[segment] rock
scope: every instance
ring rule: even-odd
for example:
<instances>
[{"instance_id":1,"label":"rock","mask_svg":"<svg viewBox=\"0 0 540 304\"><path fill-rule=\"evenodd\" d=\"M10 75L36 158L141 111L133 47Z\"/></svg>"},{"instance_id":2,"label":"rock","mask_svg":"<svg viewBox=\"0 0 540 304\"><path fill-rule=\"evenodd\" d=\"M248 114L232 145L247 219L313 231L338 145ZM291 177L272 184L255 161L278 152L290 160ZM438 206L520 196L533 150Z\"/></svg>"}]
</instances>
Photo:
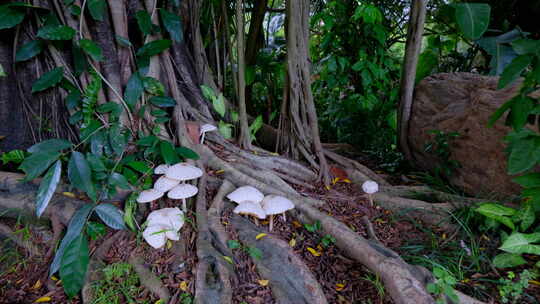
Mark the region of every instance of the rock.
<instances>
[{"instance_id":1,"label":"rock","mask_svg":"<svg viewBox=\"0 0 540 304\"><path fill-rule=\"evenodd\" d=\"M414 164L433 173L436 167L442 164L440 159L429 153L425 152L426 145L433 142L435 135L430 134L430 130L439 130L446 133L457 132L461 135L450 142L451 159L459 162L462 167L455 170L449 181L469 194L484 197L501 197L518 194L521 187L511 181L511 176L507 175L507 157L505 150L504 136L512 129L504 125L505 117L500 118L492 128L487 127L488 118L501 106L518 92L519 82L503 90L496 90L498 78L468 73L443 73L430 76L421 81L416 87L408 133L408 138Z\"/></svg>"}]
</instances>

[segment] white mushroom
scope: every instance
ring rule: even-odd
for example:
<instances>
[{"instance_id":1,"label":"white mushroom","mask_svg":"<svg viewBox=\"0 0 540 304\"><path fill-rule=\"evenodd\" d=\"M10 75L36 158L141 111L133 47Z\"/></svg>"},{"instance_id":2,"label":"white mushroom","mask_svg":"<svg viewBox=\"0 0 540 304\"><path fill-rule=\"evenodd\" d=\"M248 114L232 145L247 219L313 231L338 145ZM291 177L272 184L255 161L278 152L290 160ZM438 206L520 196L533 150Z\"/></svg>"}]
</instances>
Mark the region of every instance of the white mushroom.
<instances>
[{"instance_id":1,"label":"white mushroom","mask_svg":"<svg viewBox=\"0 0 540 304\"><path fill-rule=\"evenodd\" d=\"M171 230L171 227L166 226L162 225L155 225L151 226L148 226L143 232L143 237L148 243L148 244L157 249L163 247L165 244L167 239L166 234L167 231Z\"/></svg>"},{"instance_id":2,"label":"white mushroom","mask_svg":"<svg viewBox=\"0 0 540 304\"><path fill-rule=\"evenodd\" d=\"M189 180L201 177L203 173L201 169L184 162L183 163L179 163L172 166L168 168L165 175L169 178L178 180L183 181Z\"/></svg>"},{"instance_id":3,"label":"white mushroom","mask_svg":"<svg viewBox=\"0 0 540 304\"><path fill-rule=\"evenodd\" d=\"M262 201L261 205L267 215L270 215L269 231L272 231L273 227L273 215L283 213L283 218L286 222L285 212L295 208L294 204L288 199L284 197L275 195L267 195Z\"/></svg>"},{"instance_id":4,"label":"white mushroom","mask_svg":"<svg viewBox=\"0 0 540 304\"><path fill-rule=\"evenodd\" d=\"M184 212L187 212L186 200L185 199L193 196L197 194L198 192L198 188L190 184L180 184L171 189L168 193L167 196L172 199L182 199L183 204L182 207Z\"/></svg>"},{"instance_id":5,"label":"white mushroom","mask_svg":"<svg viewBox=\"0 0 540 304\"><path fill-rule=\"evenodd\" d=\"M145 203L153 201L158 199L163 196L164 192L159 191L155 189L148 189L150 190L145 190L141 192L137 198L137 202L140 203Z\"/></svg>"},{"instance_id":6,"label":"white mushroom","mask_svg":"<svg viewBox=\"0 0 540 304\"><path fill-rule=\"evenodd\" d=\"M167 170L169 167L170 166L166 164L162 164L154 168L154 174L160 174L158 175L165 174Z\"/></svg>"},{"instance_id":7,"label":"white mushroom","mask_svg":"<svg viewBox=\"0 0 540 304\"><path fill-rule=\"evenodd\" d=\"M198 135L202 136L200 142L202 144L204 144L204 141L205 133L208 132L216 131L217 129L218 128L213 125L209 124L205 124L200 127L200 134Z\"/></svg>"},{"instance_id":8,"label":"white mushroom","mask_svg":"<svg viewBox=\"0 0 540 304\"><path fill-rule=\"evenodd\" d=\"M184 224L184 214L179 208L176 207L172 208L165 208L153 211L148 215L147 220L148 226L158 225L162 225L169 226L175 231L179 231Z\"/></svg>"},{"instance_id":9,"label":"white mushroom","mask_svg":"<svg viewBox=\"0 0 540 304\"><path fill-rule=\"evenodd\" d=\"M368 180L363 183L362 186L363 191L368 194L369 201L371 206L373 206L373 201L372 194L378 192L378 184L374 181Z\"/></svg>"},{"instance_id":10,"label":"white mushroom","mask_svg":"<svg viewBox=\"0 0 540 304\"><path fill-rule=\"evenodd\" d=\"M260 203L263 199L264 198L264 194L257 189L251 186L242 186L227 195L226 197L230 200L237 203L240 203L244 201L251 201L256 203Z\"/></svg>"},{"instance_id":11,"label":"white mushroom","mask_svg":"<svg viewBox=\"0 0 540 304\"><path fill-rule=\"evenodd\" d=\"M154 184L154 189L162 192L166 192L168 191L179 184L181 182L178 180L169 178L165 176L161 176Z\"/></svg>"},{"instance_id":12,"label":"white mushroom","mask_svg":"<svg viewBox=\"0 0 540 304\"><path fill-rule=\"evenodd\" d=\"M258 219L262 219L266 218L266 214L260 204L253 201L246 200L241 202L235 207L236 208L232 211L237 214L244 214L255 217L255 222L258 226Z\"/></svg>"}]
</instances>

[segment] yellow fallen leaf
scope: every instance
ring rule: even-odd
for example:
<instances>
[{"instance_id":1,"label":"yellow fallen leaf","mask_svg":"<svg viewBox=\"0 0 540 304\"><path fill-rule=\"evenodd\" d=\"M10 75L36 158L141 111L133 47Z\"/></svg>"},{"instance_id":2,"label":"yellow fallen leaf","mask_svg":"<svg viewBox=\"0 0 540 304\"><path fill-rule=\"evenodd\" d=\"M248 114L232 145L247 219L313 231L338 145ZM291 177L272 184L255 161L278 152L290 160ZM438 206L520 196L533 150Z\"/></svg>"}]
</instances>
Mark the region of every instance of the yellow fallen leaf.
<instances>
[{"instance_id":1,"label":"yellow fallen leaf","mask_svg":"<svg viewBox=\"0 0 540 304\"><path fill-rule=\"evenodd\" d=\"M258 240L268 235L265 233L261 233L256 236L256 240Z\"/></svg>"},{"instance_id":2,"label":"yellow fallen leaf","mask_svg":"<svg viewBox=\"0 0 540 304\"><path fill-rule=\"evenodd\" d=\"M318 251L321 252L323 251L323 249L321 245L319 243L317 246Z\"/></svg>"},{"instance_id":3,"label":"yellow fallen leaf","mask_svg":"<svg viewBox=\"0 0 540 304\"><path fill-rule=\"evenodd\" d=\"M255 155L258 155L258 152L257 151L253 151L254 156Z\"/></svg>"},{"instance_id":4,"label":"yellow fallen leaf","mask_svg":"<svg viewBox=\"0 0 540 304\"><path fill-rule=\"evenodd\" d=\"M165 304L163 300L162 299L160 299L158 300L153 304Z\"/></svg>"},{"instance_id":5,"label":"yellow fallen leaf","mask_svg":"<svg viewBox=\"0 0 540 304\"><path fill-rule=\"evenodd\" d=\"M351 180L347 178L346 178L342 180L343 182L347 183L351 183Z\"/></svg>"},{"instance_id":6,"label":"yellow fallen leaf","mask_svg":"<svg viewBox=\"0 0 540 304\"><path fill-rule=\"evenodd\" d=\"M224 170L220 169L222 170L218 170L214 172L217 174L225 173L224 172Z\"/></svg>"},{"instance_id":7,"label":"yellow fallen leaf","mask_svg":"<svg viewBox=\"0 0 540 304\"><path fill-rule=\"evenodd\" d=\"M188 288L187 282L186 281L182 281L179 285L179 287L182 291L187 292Z\"/></svg>"},{"instance_id":8,"label":"yellow fallen leaf","mask_svg":"<svg viewBox=\"0 0 540 304\"><path fill-rule=\"evenodd\" d=\"M269 223L269 221L267 220L263 220L259 222L263 225L268 225Z\"/></svg>"},{"instance_id":9,"label":"yellow fallen leaf","mask_svg":"<svg viewBox=\"0 0 540 304\"><path fill-rule=\"evenodd\" d=\"M223 256L223 257L228 263L233 264L234 264L233 260L228 256Z\"/></svg>"},{"instance_id":10,"label":"yellow fallen leaf","mask_svg":"<svg viewBox=\"0 0 540 304\"><path fill-rule=\"evenodd\" d=\"M442 235L442 239L445 240L447 237L446 233L443 233Z\"/></svg>"},{"instance_id":11,"label":"yellow fallen leaf","mask_svg":"<svg viewBox=\"0 0 540 304\"><path fill-rule=\"evenodd\" d=\"M332 185L334 185L341 179L338 177L336 177L332 179Z\"/></svg>"},{"instance_id":12,"label":"yellow fallen leaf","mask_svg":"<svg viewBox=\"0 0 540 304\"><path fill-rule=\"evenodd\" d=\"M377 219L375 219L374 222L380 224L384 224L387 222L380 218Z\"/></svg>"},{"instance_id":13,"label":"yellow fallen leaf","mask_svg":"<svg viewBox=\"0 0 540 304\"><path fill-rule=\"evenodd\" d=\"M76 195L74 193L70 192L63 192L62 194L65 196L72 198L76 198Z\"/></svg>"},{"instance_id":14,"label":"yellow fallen leaf","mask_svg":"<svg viewBox=\"0 0 540 304\"><path fill-rule=\"evenodd\" d=\"M345 285L346 284L337 283L335 286L335 290L338 291L342 291L344 289Z\"/></svg>"},{"instance_id":15,"label":"yellow fallen leaf","mask_svg":"<svg viewBox=\"0 0 540 304\"><path fill-rule=\"evenodd\" d=\"M263 286L267 286L269 282L269 280L258 280L259 285L265 287Z\"/></svg>"},{"instance_id":16,"label":"yellow fallen leaf","mask_svg":"<svg viewBox=\"0 0 540 304\"><path fill-rule=\"evenodd\" d=\"M166 245L167 249L171 249L172 247L172 242L169 240L168 239Z\"/></svg>"},{"instance_id":17,"label":"yellow fallen leaf","mask_svg":"<svg viewBox=\"0 0 540 304\"><path fill-rule=\"evenodd\" d=\"M279 154L275 152L271 152L270 154L275 156L279 156Z\"/></svg>"},{"instance_id":18,"label":"yellow fallen leaf","mask_svg":"<svg viewBox=\"0 0 540 304\"><path fill-rule=\"evenodd\" d=\"M293 221L292 224L297 228L298 228L302 227L301 223L300 223L297 221Z\"/></svg>"},{"instance_id":19,"label":"yellow fallen leaf","mask_svg":"<svg viewBox=\"0 0 540 304\"><path fill-rule=\"evenodd\" d=\"M327 185L324 187L328 190L330 190L331 189L329 185Z\"/></svg>"},{"instance_id":20,"label":"yellow fallen leaf","mask_svg":"<svg viewBox=\"0 0 540 304\"><path fill-rule=\"evenodd\" d=\"M294 247L296 245L296 241L293 237L289 242L289 245L290 247Z\"/></svg>"},{"instance_id":21,"label":"yellow fallen leaf","mask_svg":"<svg viewBox=\"0 0 540 304\"><path fill-rule=\"evenodd\" d=\"M49 302L53 299L50 298L52 297L44 296L39 298L33 303L42 303Z\"/></svg>"},{"instance_id":22,"label":"yellow fallen leaf","mask_svg":"<svg viewBox=\"0 0 540 304\"><path fill-rule=\"evenodd\" d=\"M488 237L484 234L480 237L482 238L486 240L486 241L490 241L490 238Z\"/></svg>"},{"instance_id":23,"label":"yellow fallen leaf","mask_svg":"<svg viewBox=\"0 0 540 304\"><path fill-rule=\"evenodd\" d=\"M540 286L540 282L535 280L529 280L529 283L539 286Z\"/></svg>"},{"instance_id":24,"label":"yellow fallen leaf","mask_svg":"<svg viewBox=\"0 0 540 304\"><path fill-rule=\"evenodd\" d=\"M41 281L39 280L38 279L34 285L33 285L32 289L39 289L42 285Z\"/></svg>"},{"instance_id":25,"label":"yellow fallen leaf","mask_svg":"<svg viewBox=\"0 0 540 304\"><path fill-rule=\"evenodd\" d=\"M54 281L58 281L58 278L54 276L51 276L51 279Z\"/></svg>"},{"instance_id":26,"label":"yellow fallen leaf","mask_svg":"<svg viewBox=\"0 0 540 304\"><path fill-rule=\"evenodd\" d=\"M316 250L310 247L307 247L307 250L314 256L319 257L321 254Z\"/></svg>"}]
</instances>

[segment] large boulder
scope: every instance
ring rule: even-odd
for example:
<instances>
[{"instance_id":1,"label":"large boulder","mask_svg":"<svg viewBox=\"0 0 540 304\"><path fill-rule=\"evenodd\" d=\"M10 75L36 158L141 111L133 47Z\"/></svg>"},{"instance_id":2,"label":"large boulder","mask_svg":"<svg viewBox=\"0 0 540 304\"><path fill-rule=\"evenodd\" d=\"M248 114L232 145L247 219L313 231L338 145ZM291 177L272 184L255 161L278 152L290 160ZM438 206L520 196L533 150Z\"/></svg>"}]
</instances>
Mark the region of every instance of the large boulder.
<instances>
[{"instance_id":1,"label":"large boulder","mask_svg":"<svg viewBox=\"0 0 540 304\"><path fill-rule=\"evenodd\" d=\"M494 196L500 197L518 194L521 187L511 181L511 176L507 175L507 156L505 152L504 136L512 129L504 125L504 116L491 128L486 127L489 117L503 104L517 94L519 87L519 82L503 90L496 90L498 78L468 73L443 73L430 76L421 81L416 87L408 133L408 139L414 163L423 169L434 172L437 167L442 165L440 160L432 154L425 151L426 145L434 141L435 135L429 131L438 130L448 133L457 131L460 136L450 142L451 159L459 162L462 167L455 170L448 181L471 195Z\"/></svg>"}]
</instances>

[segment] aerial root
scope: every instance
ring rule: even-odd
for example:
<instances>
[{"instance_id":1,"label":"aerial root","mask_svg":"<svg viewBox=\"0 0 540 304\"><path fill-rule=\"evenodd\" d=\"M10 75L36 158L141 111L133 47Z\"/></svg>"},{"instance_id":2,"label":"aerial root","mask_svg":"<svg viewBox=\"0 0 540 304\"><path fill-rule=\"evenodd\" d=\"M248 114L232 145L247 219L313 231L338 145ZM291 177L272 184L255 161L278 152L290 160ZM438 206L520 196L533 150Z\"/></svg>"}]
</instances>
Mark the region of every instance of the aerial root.
<instances>
[{"instance_id":1,"label":"aerial root","mask_svg":"<svg viewBox=\"0 0 540 304\"><path fill-rule=\"evenodd\" d=\"M32 257L43 256L40 248L30 241L25 239L22 235L14 232L11 228L4 224L0 223L0 235L11 240L18 246L26 250L27 253Z\"/></svg>"},{"instance_id":2,"label":"aerial root","mask_svg":"<svg viewBox=\"0 0 540 304\"><path fill-rule=\"evenodd\" d=\"M159 278L149 269L145 266L143 258L141 257L134 251L129 257L128 262L131 266L132 265L139 278L141 285L148 289L148 290L161 299L164 303L168 303L171 296L167 288L163 284Z\"/></svg>"}]
</instances>

